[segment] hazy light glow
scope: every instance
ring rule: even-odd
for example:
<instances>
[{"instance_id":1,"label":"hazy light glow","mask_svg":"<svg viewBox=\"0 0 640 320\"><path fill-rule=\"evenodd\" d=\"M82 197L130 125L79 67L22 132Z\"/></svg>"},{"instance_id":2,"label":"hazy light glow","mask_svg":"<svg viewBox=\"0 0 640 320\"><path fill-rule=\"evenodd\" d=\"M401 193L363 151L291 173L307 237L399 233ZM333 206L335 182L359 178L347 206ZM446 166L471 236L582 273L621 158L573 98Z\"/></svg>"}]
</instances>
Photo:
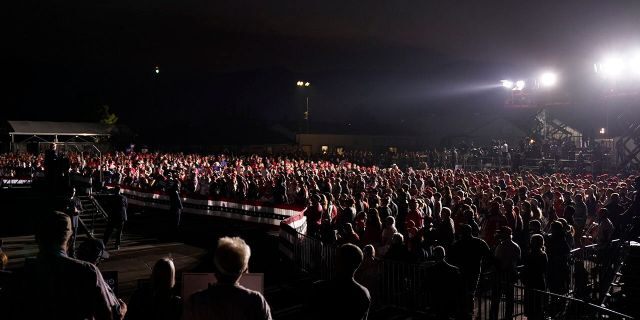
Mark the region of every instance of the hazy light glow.
<instances>
[{"instance_id":1,"label":"hazy light glow","mask_svg":"<svg viewBox=\"0 0 640 320\"><path fill-rule=\"evenodd\" d=\"M629 66L631 71L637 76L640 76L640 50L637 50L633 56L631 58L629 62Z\"/></svg>"},{"instance_id":2,"label":"hazy light glow","mask_svg":"<svg viewBox=\"0 0 640 320\"><path fill-rule=\"evenodd\" d=\"M505 88L509 89L513 89L514 85L513 81L507 80L501 80L501 85Z\"/></svg>"},{"instance_id":3,"label":"hazy light glow","mask_svg":"<svg viewBox=\"0 0 640 320\"><path fill-rule=\"evenodd\" d=\"M541 75L540 80L540 84L544 87L550 87L554 86L557 82L558 78L556 74L552 72L545 72Z\"/></svg>"},{"instance_id":4,"label":"hazy light glow","mask_svg":"<svg viewBox=\"0 0 640 320\"><path fill-rule=\"evenodd\" d=\"M523 80L517 80L515 84L515 88L512 90L523 90L525 88L526 84L527 83Z\"/></svg>"},{"instance_id":5,"label":"hazy light glow","mask_svg":"<svg viewBox=\"0 0 640 320\"><path fill-rule=\"evenodd\" d=\"M305 82L304 85L305 87L309 87L310 85L310 83L309 82Z\"/></svg>"},{"instance_id":6,"label":"hazy light glow","mask_svg":"<svg viewBox=\"0 0 640 320\"><path fill-rule=\"evenodd\" d=\"M605 128L601 128L599 131L600 134L605 134L606 131Z\"/></svg>"},{"instance_id":7,"label":"hazy light glow","mask_svg":"<svg viewBox=\"0 0 640 320\"><path fill-rule=\"evenodd\" d=\"M160 71L158 66L156 66L155 69L155 73L158 74L159 74Z\"/></svg>"},{"instance_id":8,"label":"hazy light glow","mask_svg":"<svg viewBox=\"0 0 640 320\"><path fill-rule=\"evenodd\" d=\"M622 58L615 55L611 55L604 59L600 65L599 72L603 74L606 78L615 78L619 77L622 73L625 64Z\"/></svg>"}]
</instances>

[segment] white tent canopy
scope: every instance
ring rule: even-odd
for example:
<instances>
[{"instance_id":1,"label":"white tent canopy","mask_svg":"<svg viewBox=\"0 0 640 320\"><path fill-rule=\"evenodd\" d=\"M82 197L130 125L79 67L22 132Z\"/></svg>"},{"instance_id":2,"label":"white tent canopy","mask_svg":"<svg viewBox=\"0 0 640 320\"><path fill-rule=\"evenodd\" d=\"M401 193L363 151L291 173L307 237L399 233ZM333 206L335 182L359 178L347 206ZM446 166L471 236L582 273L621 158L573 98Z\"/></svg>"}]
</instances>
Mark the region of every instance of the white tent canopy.
<instances>
[{"instance_id":1,"label":"white tent canopy","mask_svg":"<svg viewBox=\"0 0 640 320\"><path fill-rule=\"evenodd\" d=\"M51 136L110 136L110 130L109 126L99 123L75 122L60 122L38 121L8 121L12 131L8 132L11 136L22 135Z\"/></svg>"}]
</instances>

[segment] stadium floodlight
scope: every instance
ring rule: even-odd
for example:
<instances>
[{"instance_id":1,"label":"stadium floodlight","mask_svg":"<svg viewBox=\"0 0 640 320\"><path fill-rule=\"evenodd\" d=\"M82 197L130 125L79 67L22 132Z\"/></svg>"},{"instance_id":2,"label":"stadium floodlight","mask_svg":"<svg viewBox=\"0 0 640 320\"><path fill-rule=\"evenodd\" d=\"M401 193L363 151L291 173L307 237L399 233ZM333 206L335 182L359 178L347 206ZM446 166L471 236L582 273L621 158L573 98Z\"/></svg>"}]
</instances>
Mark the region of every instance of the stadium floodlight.
<instances>
[{"instance_id":1,"label":"stadium floodlight","mask_svg":"<svg viewBox=\"0 0 640 320\"><path fill-rule=\"evenodd\" d=\"M556 73L550 72L544 72L540 77L539 82L540 80L540 84L544 87L550 87L554 86L557 82L558 78Z\"/></svg>"},{"instance_id":2,"label":"stadium floodlight","mask_svg":"<svg viewBox=\"0 0 640 320\"><path fill-rule=\"evenodd\" d=\"M601 134L605 134L606 131L605 128L600 128L599 133Z\"/></svg>"},{"instance_id":3,"label":"stadium floodlight","mask_svg":"<svg viewBox=\"0 0 640 320\"><path fill-rule=\"evenodd\" d=\"M625 63L624 63L623 59L616 55L611 55L606 57L599 66L598 71L608 78L616 78L620 76L623 71Z\"/></svg>"},{"instance_id":4,"label":"stadium floodlight","mask_svg":"<svg viewBox=\"0 0 640 320\"><path fill-rule=\"evenodd\" d=\"M501 84L504 88L509 89L513 89L514 85L513 81L507 80L501 80Z\"/></svg>"},{"instance_id":5,"label":"stadium floodlight","mask_svg":"<svg viewBox=\"0 0 640 320\"><path fill-rule=\"evenodd\" d=\"M512 90L523 90L525 88L526 82L523 80L517 80L515 84L515 88Z\"/></svg>"}]
</instances>

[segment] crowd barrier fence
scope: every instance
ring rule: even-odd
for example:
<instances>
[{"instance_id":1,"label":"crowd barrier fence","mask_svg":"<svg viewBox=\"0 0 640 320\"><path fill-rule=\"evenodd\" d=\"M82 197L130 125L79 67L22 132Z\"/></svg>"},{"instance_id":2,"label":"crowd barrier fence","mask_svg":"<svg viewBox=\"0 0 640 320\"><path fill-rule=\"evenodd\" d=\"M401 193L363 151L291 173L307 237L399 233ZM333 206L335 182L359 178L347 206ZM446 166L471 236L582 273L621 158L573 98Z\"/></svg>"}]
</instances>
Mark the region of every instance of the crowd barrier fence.
<instances>
[{"instance_id":1,"label":"crowd barrier fence","mask_svg":"<svg viewBox=\"0 0 640 320\"><path fill-rule=\"evenodd\" d=\"M518 279L506 277L498 273L493 272L483 274L475 300L475 307L474 314L476 319L512 319L516 320L557 319L600 319L631 320L633 317L615 311L565 294L561 294L525 287L523 283Z\"/></svg>"},{"instance_id":2,"label":"crowd barrier fence","mask_svg":"<svg viewBox=\"0 0 640 320\"><path fill-rule=\"evenodd\" d=\"M554 319L634 319L631 317L589 302L602 298L603 290L598 284L610 282L614 265L620 258L623 242L615 240L606 252L594 245L587 246L575 249L570 252L567 278L564 292L543 291L526 288L518 276L502 277L494 271L484 273L480 276L474 298L469 295L469 307L465 309L466 296L462 290L457 312L463 312L470 309L474 319L546 319L550 317ZM410 263L381 260L364 262L355 277L370 290L374 308L393 307L434 315L434 296L439 288L429 287L432 263ZM305 235L306 221L302 214L297 218L290 218L282 222L281 235L281 248L286 247L292 262L299 268L319 280L329 280L333 278L335 265L335 246L324 243L319 239Z\"/></svg>"}]
</instances>

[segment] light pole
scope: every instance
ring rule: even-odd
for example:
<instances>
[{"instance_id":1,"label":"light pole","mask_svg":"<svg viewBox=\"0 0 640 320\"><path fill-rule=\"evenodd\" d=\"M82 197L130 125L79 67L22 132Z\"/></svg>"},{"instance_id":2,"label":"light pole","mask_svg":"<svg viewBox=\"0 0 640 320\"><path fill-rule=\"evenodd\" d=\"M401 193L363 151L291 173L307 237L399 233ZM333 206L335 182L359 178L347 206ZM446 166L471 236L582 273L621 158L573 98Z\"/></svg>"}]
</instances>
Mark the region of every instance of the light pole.
<instances>
[{"instance_id":1,"label":"light pole","mask_svg":"<svg viewBox=\"0 0 640 320\"><path fill-rule=\"evenodd\" d=\"M304 119L306 123L306 132L309 133L309 114L310 116L309 109L309 98L308 91L305 98L305 100L306 108L304 114ZM296 85L301 88L310 87L310 82L304 81L297 81Z\"/></svg>"}]
</instances>

